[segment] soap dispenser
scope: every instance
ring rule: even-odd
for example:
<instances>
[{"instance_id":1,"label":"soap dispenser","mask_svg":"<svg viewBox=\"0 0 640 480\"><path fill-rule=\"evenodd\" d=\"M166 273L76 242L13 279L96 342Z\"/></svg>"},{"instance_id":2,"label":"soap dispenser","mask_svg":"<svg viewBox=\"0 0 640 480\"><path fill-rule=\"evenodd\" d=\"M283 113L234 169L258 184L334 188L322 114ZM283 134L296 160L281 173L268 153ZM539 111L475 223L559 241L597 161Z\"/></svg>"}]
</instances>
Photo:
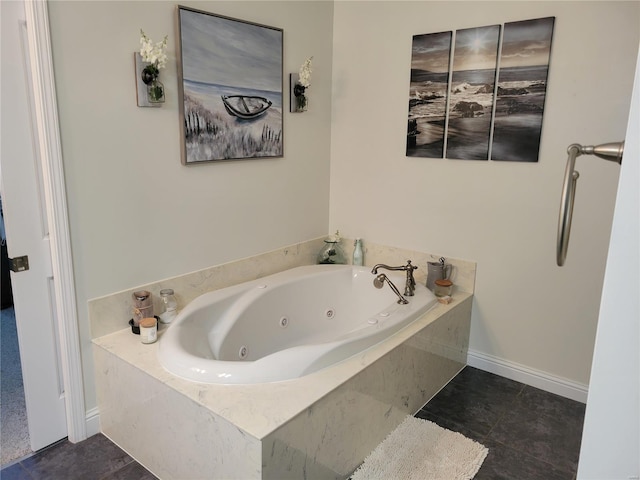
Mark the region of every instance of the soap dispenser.
<instances>
[{"instance_id":1,"label":"soap dispenser","mask_svg":"<svg viewBox=\"0 0 640 480\"><path fill-rule=\"evenodd\" d=\"M317 264L346 264L346 256L340 244L340 240L339 231L336 231L336 235L331 235L323 241L326 243L319 253L317 259Z\"/></svg>"}]
</instances>

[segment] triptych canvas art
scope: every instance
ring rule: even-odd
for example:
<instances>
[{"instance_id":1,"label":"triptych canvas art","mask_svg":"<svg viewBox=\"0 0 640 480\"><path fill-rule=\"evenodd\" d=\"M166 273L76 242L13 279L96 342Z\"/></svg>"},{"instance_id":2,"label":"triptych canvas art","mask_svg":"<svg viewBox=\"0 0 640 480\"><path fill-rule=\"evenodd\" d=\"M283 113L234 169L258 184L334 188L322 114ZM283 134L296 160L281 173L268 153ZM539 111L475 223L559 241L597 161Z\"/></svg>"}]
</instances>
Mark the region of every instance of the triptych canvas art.
<instances>
[{"instance_id":1,"label":"triptych canvas art","mask_svg":"<svg viewBox=\"0 0 640 480\"><path fill-rule=\"evenodd\" d=\"M539 19L507 23L502 30L502 41L500 46L501 27L497 25L459 30L455 32L444 32L413 36L407 141L407 156L472 160L488 160L536 162L538 157L554 17Z\"/></svg>"}]
</instances>

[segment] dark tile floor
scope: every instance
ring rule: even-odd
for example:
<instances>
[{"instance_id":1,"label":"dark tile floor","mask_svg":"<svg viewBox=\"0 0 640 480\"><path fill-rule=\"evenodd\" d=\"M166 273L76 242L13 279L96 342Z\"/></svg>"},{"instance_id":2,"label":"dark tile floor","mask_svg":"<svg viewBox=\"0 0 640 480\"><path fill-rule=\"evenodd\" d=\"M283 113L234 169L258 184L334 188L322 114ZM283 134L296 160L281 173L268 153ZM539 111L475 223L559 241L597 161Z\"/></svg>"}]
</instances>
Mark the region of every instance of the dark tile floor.
<instances>
[{"instance_id":1,"label":"dark tile floor","mask_svg":"<svg viewBox=\"0 0 640 480\"><path fill-rule=\"evenodd\" d=\"M489 453L475 479L536 480L575 480L579 453L585 405L471 367L467 367L415 415L421 418L425 418L453 431L457 431L489 448ZM100 433L78 444L62 441L0 471L1 480L37 480L42 479L63 480L151 480L156 478Z\"/></svg>"},{"instance_id":2,"label":"dark tile floor","mask_svg":"<svg viewBox=\"0 0 640 480\"><path fill-rule=\"evenodd\" d=\"M0 475L0 480L150 480L157 479L155 477L103 435L99 434L93 436L82 442L74 444L68 441L64 440L37 452L33 455L1 470Z\"/></svg>"},{"instance_id":3,"label":"dark tile floor","mask_svg":"<svg viewBox=\"0 0 640 480\"><path fill-rule=\"evenodd\" d=\"M449 430L457 431L487 447L489 453L475 479L561 480L572 480L576 478L585 409L585 405L508 379L467 366L435 397L418 412L415 416L432 421Z\"/></svg>"}]
</instances>

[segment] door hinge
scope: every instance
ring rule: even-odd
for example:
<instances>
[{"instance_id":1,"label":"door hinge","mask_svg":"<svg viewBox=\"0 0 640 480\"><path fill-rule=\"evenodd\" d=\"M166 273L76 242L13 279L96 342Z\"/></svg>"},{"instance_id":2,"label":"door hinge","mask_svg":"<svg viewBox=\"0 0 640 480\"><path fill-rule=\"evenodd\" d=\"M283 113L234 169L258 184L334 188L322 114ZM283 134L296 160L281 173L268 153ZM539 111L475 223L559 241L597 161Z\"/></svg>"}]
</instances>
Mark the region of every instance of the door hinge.
<instances>
[{"instance_id":1,"label":"door hinge","mask_svg":"<svg viewBox=\"0 0 640 480\"><path fill-rule=\"evenodd\" d=\"M9 258L9 269L12 271L17 273L29 270L29 265L28 256L22 256L13 258Z\"/></svg>"}]
</instances>

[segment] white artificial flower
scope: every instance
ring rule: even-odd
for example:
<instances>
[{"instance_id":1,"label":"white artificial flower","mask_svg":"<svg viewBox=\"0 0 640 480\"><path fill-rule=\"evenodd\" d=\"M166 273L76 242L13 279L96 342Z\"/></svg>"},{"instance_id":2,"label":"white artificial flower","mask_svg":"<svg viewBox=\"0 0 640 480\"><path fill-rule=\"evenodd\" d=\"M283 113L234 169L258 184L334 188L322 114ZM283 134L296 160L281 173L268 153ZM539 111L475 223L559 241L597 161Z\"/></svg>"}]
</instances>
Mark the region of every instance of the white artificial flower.
<instances>
[{"instance_id":1,"label":"white artificial flower","mask_svg":"<svg viewBox=\"0 0 640 480\"><path fill-rule=\"evenodd\" d=\"M309 57L303 64L300 68L299 73L299 82L303 87L307 88L311 85L310 80L311 80L312 64L312 58L314 57Z\"/></svg>"},{"instance_id":2,"label":"white artificial flower","mask_svg":"<svg viewBox=\"0 0 640 480\"><path fill-rule=\"evenodd\" d=\"M141 44L140 54L143 60L150 63L155 64L158 69L162 69L166 66L167 58L166 51L168 39L166 35L162 42L159 42L154 45L150 38L141 30L140 44Z\"/></svg>"}]
</instances>

